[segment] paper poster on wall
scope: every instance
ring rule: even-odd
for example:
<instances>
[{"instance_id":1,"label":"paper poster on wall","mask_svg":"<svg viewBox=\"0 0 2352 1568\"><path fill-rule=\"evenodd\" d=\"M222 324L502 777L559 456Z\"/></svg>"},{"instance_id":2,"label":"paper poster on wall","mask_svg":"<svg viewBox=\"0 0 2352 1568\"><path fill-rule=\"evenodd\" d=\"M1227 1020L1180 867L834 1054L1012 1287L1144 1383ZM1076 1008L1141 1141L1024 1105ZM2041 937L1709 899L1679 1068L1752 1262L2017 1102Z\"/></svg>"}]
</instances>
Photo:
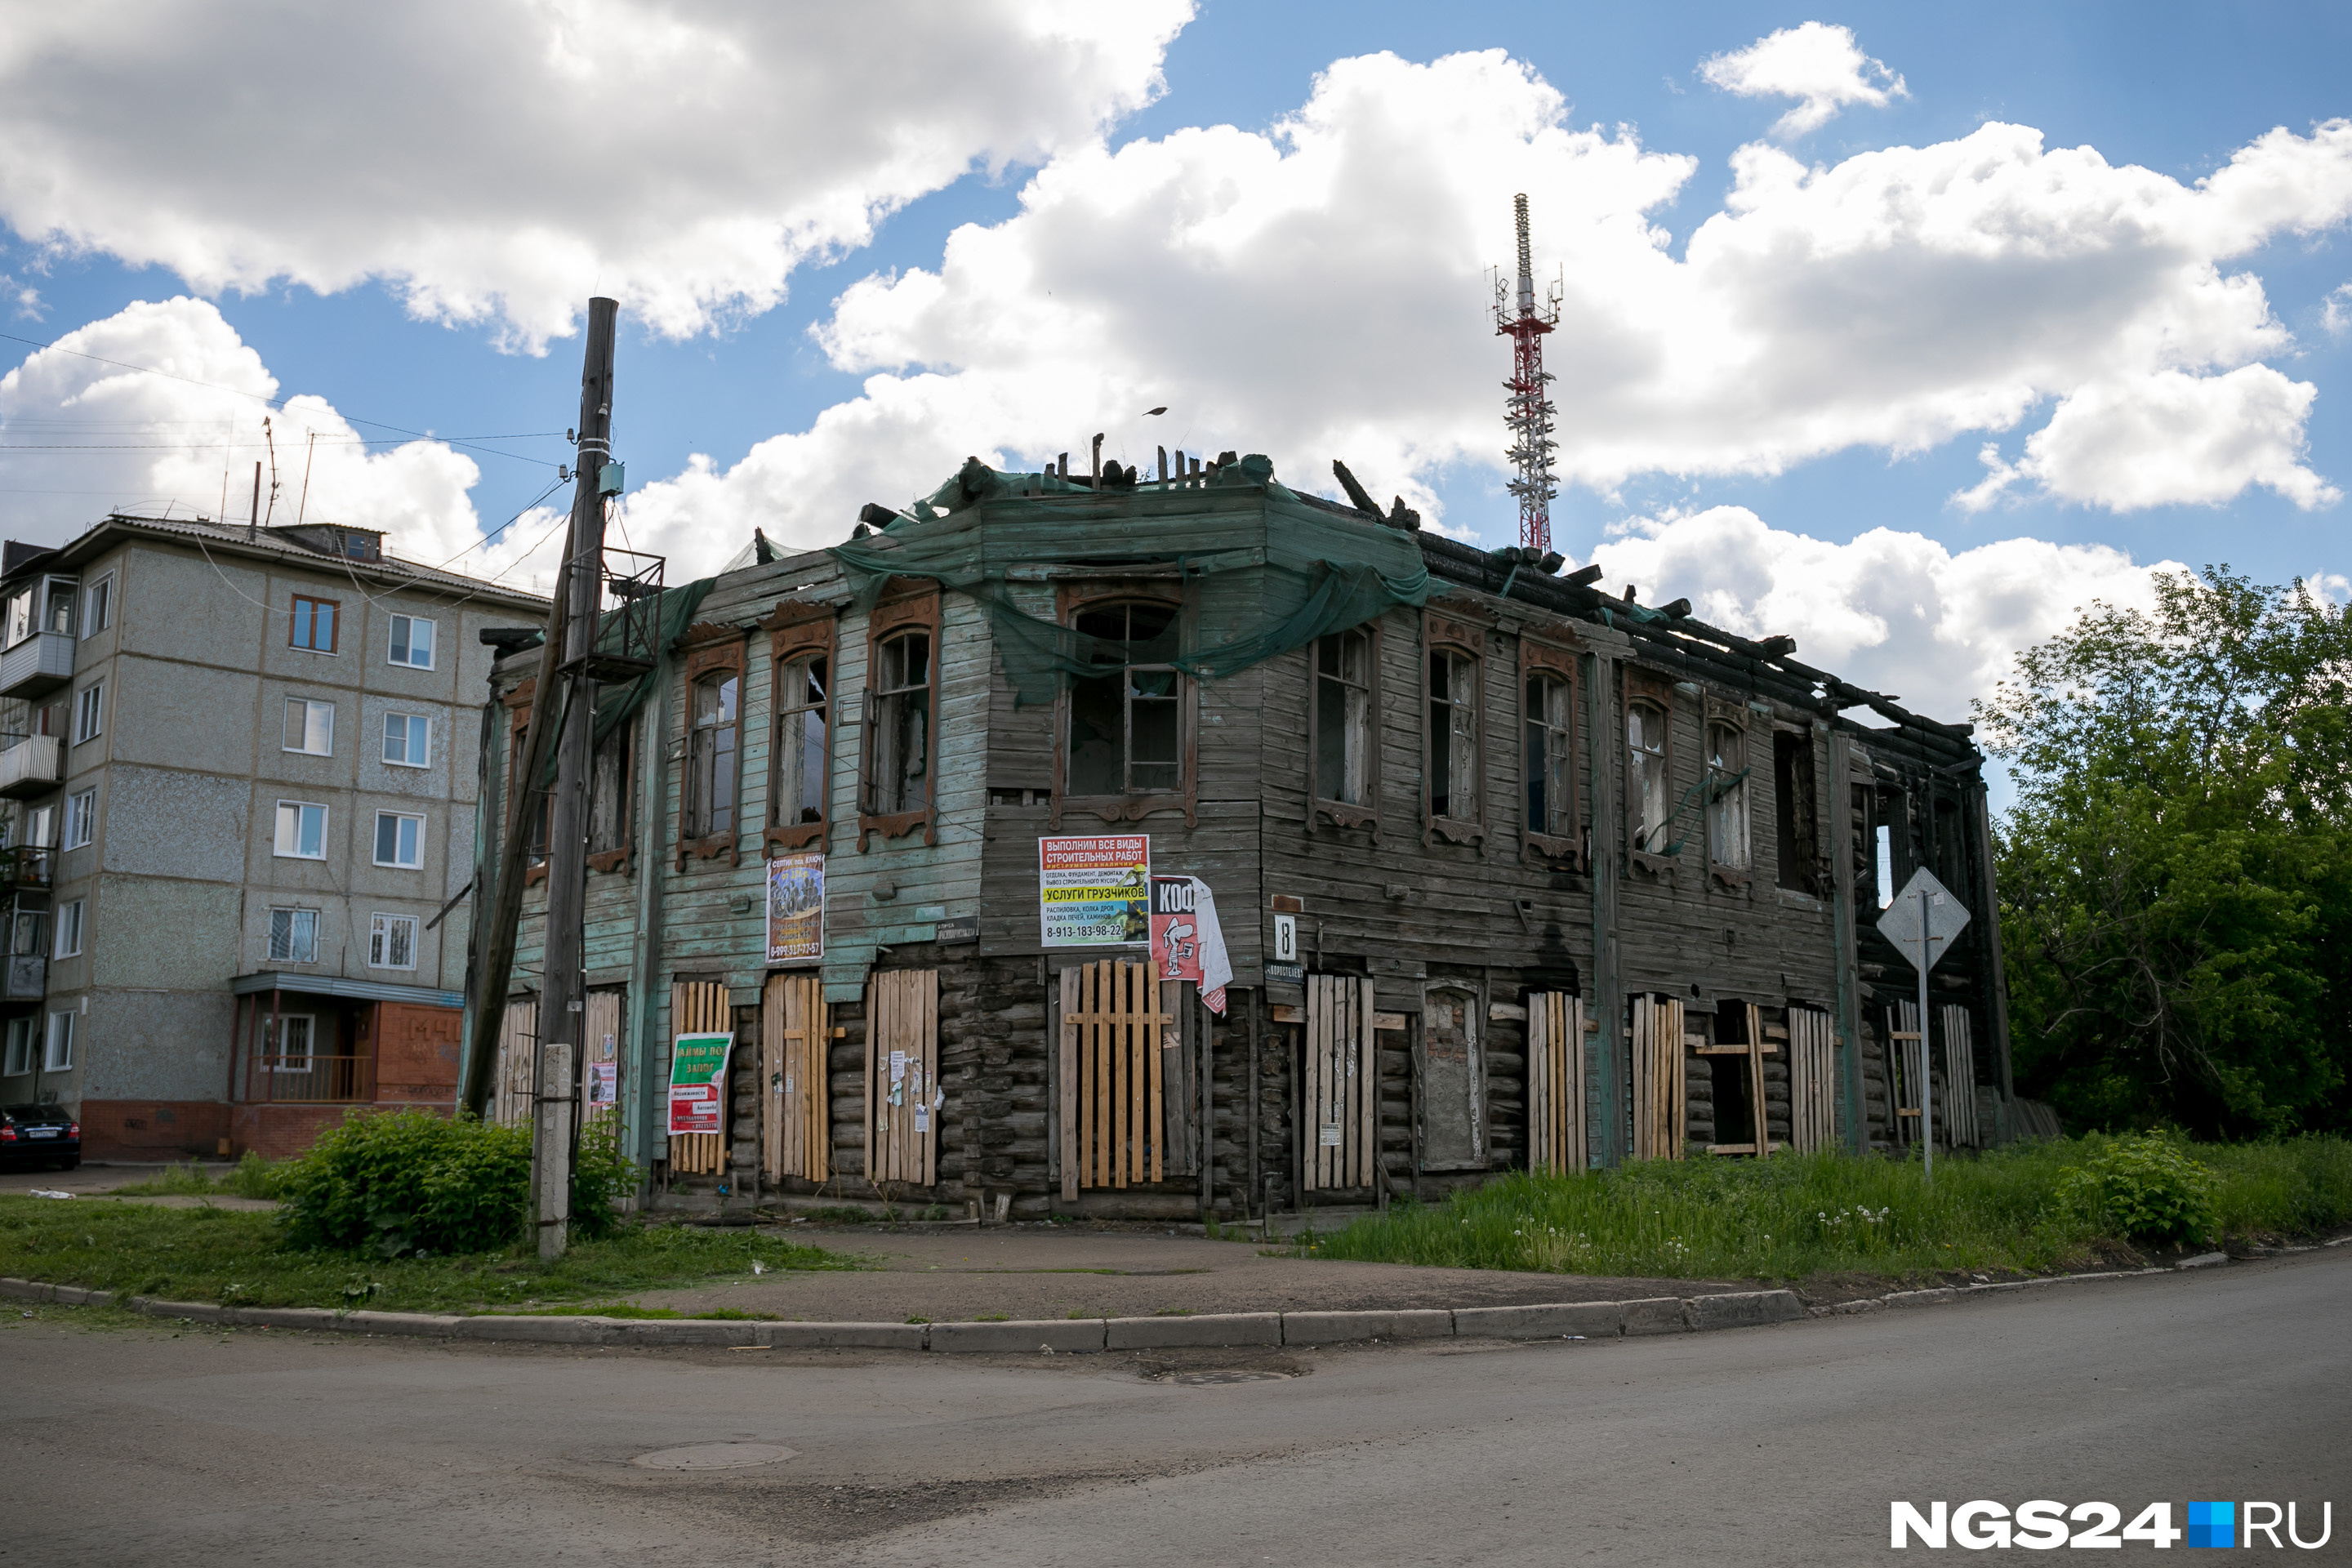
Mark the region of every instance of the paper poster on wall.
<instances>
[{"instance_id":1,"label":"paper poster on wall","mask_svg":"<svg viewBox=\"0 0 2352 1568\"><path fill-rule=\"evenodd\" d=\"M668 1135L715 1134L723 1131L723 1097L726 1066L734 1038L730 1033L683 1034L675 1037L672 1051Z\"/></svg>"},{"instance_id":2,"label":"paper poster on wall","mask_svg":"<svg viewBox=\"0 0 2352 1568\"><path fill-rule=\"evenodd\" d=\"M1225 1007L1225 989L1234 977L1211 889L1199 878L1185 876L1151 876L1150 950L1154 968L1161 981L1192 981L1200 989L1202 1005L1222 1016Z\"/></svg>"},{"instance_id":3,"label":"paper poster on wall","mask_svg":"<svg viewBox=\"0 0 2352 1568\"><path fill-rule=\"evenodd\" d=\"M1150 838L1145 835L1044 837L1039 840L1042 943L1047 947L1141 945L1149 941Z\"/></svg>"},{"instance_id":4,"label":"paper poster on wall","mask_svg":"<svg viewBox=\"0 0 2352 1568\"><path fill-rule=\"evenodd\" d=\"M593 1108L614 1105L617 1098L617 1063L610 1060L588 1063L588 1102Z\"/></svg>"},{"instance_id":5,"label":"paper poster on wall","mask_svg":"<svg viewBox=\"0 0 2352 1568\"><path fill-rule=\"evenodd\" d=\"M767 861L767 962L780 963L820 961L824 954L824 853L819 849L782 854Z\"/></svg>"}]
</instances>

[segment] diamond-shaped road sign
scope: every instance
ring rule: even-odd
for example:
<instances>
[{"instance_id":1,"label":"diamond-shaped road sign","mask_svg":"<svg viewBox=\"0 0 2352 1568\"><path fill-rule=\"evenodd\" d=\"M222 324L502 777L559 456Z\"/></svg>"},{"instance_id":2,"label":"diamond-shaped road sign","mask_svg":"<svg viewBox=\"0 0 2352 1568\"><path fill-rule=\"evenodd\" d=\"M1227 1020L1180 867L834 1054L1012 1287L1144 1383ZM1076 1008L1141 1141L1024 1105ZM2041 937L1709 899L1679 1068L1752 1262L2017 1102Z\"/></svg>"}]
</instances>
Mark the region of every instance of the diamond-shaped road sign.
<instances>
[{"instance_id":1,"label":"diamond-shaped road sign","mask_svg":"<svg viewBox=\"0 0 2352 1568\"><path fill-rule=\"evenodd\" d=\"M1877 929L1922 972L1932 968L1971 919L1970 914L1926 867L1918 868L1877 922ZM1926 942L1922 943L1923 905Z\"/></svg>"}]
</instances>

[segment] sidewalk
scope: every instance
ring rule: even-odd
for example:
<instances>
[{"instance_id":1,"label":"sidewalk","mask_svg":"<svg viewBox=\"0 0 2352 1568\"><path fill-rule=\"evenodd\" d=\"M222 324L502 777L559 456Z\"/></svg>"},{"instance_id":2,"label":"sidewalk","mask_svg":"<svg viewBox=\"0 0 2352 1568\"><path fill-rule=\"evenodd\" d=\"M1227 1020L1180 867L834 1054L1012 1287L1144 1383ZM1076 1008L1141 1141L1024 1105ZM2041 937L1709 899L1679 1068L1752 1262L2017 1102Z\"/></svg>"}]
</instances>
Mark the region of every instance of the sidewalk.
<instances>
[{"instance_id":1,"label":"sidewalk","mask_svg":"<svg viewBox=\"0 0 2352 1568\"><path fill-rule=\"evenodd\" d=\"M884 1322L1142 1317L1163 1314L1371 1310L1635 1300L1753 1290L1753 1282L1591 1278L1261 1256L1261 1245L1181 1236L1023 1225L923 1234L877 1227L795 1225L770 1232L861 1258L875 1268L864 1272L778 1273L723 1284L642 1292L631 1301L692 1313L725 1310L803 1321Z\"/></svg>"}]
</instances>

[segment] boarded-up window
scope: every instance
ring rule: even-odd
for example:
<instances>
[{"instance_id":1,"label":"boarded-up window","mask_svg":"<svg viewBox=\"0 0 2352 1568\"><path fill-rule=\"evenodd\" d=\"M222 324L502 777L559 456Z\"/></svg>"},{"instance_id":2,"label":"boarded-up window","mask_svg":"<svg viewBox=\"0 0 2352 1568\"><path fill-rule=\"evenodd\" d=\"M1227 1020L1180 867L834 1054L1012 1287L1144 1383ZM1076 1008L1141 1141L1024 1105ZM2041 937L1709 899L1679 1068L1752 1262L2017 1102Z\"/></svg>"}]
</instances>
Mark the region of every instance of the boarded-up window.
<instances>
[{"instance_id":1,"label":"boarded-up window","mask_svg":"<svg viewBox=\"0 0 2352 1568\"><path fill-rule=\"evenodd\" d=\"M927 1186L936 1183L937 1120L945 1100L938 1080L938 972L927 970L874 973L867 985L866 1066L865 1070L867 1176L870 1182Z\"/></svg>"},{"instance_id":2,"label":"boarded-up window","mask_svg":"<svg viewBox=\"0 0 2352 1568\"><path fill-rule=\"evenodd\" d=\"M1780 1048L1767 1041L1759 1008L1752 1004L1724 1002L1717 1012L1717 1044L1698 1046L1712 1071L1714 1142L1708 1145L1710 1153L1769 1156L1774 1147L1769 1139L1769 1115L1763 1058Z\"/></svg>"},{"instance_id":3,"label":"boarded-up window","mask_svg":"<svg viewBox=\"0 0 2352 1568\"><path fill-rule=\"evenodd\" d=\"M1637 1159L1681 1159L1684 1153L1686 1122L1686 1086L1683 1004L1675 998L1641 995L1632 1001L1631 1058L1633 1072L1633 1156Z\"/></svg>"},{"instance_id":4,"label":"boarded-up window","mask_svg":"<svg viewBox=\"0 0 2352 1568\"><path fill-rule=\"evenodd\" d=\"M763 994L761 1082L765 1085L763 1127L763 1168L771 1177L801 1177L820 1184L831 1179L828 1058L831 1035L820 976L811 973L770 975Z\"/></svg>"},{"instance_id":5,"label":"boarded-up window","mask_svg":"<svg viewBox=\"0 0 2352 1568\"><path fill-rule=\"evenodd\" d=\"M1306 1103L1305 1187L1309 1190L1369 1186L1378 1182L1378 1100L1372 982L1361 977L1317 974L1307 976L1303 1093Z\"/></svg>"},{"instance_id":6,"label":"boarded-up window","mask_svg":"<svg viewBox=\"0 0 2352 1568\"><path fill-rule=\"evenodd\" d=\"M1562 992L1536 992L1528 996L1528 1104L1530 1170L1566 1173L1583 1170L1587 1163L1583 1009L1579 998Z\"/></svg>"},{"instance_id":7,"label":"boarded-up window","mask_svg":"<svg viewBox=\"0 0 2352 1568\"><path fill-rule=\"evenodd\" d=\"M733 1025L726 984L712 981L678 982L673 986L671 1037L732 1032ZM690 1133L668 1138L669 1167L674 1173L720 1173L726 1170L726 1129L731 1097L728 1081L732 1070L723 1070L717 1080L721 1131L717 1133Z\"/></svg>"},{"instance_id":8,"label":"boarded-up window","mask_svg":"<svg viewBox=\"0 0 2352 1568\"><path fill-rule=\"evenodd\" d=\"M624 992L607 989L590 992L585 999L583 1046L584 1056L580 1090L580 1124L584 1128L598 1120L617 1115L622 1072L620 1044Z\"/></svg>"},{"instance_id":9,"label":"boarded-up window","mask_svg":"<svg viewBox=\"0 0 2352 1568\"><path fill-rule=\"evenodd\" d=\"M1423 1169L1434 1171L1476 1168L1486 1164L1484 1085L1485 1074L1477 994L1467 989L1433 987L1424 994L1420 1056Z\"/></svg>"},{"instance_id":10,"label":"boarded-up window","mask_svg":"<svg viewBox=\"0 0 2352 1568\"><path fill-rule=\"evenodd\" d=\"M1060 1030L1057 1068L1062 1194L1074 1201L1083 1188L1123 1188L1191 1173L1190 1125L1179 1014L1180 985L1161 984L1149 964L1101 961L1065 970L1060 976Z\"/></svg>"},{"instance_id":11,"label":"boarded-up window","mask_svg":"<svg viewBox=\"0 0 2352 1568\"><path fill-rule=\"evenodd\" d=\"M1950 1146L1976 1146L1980 1143L1978 1123L1972 1039L1969 1014L1959 1005L1945 1005L1938 1008L1942 1049L1943 1093L1938 1101L1939 1122L1937 1134Z\"/></svg>"},{"instance_id":12,"label":"boarded-up window","mask_svg":"<svg viewBox=\"0 0 2352 1568\"><path fill-rule=\"evenodd\" d=\"M499 1035L490 1120L504 1124L528 1124L532 1121L536 1064L536 1001L528 999L509 1002Z\"/></svg>"},{"instance_id":13,"label":"boarded-up window","mask_svg":"<svg viewBox=\"0 0 2352 1568\"><path fill-rule=\"evenodd\" d=\"M1790 1146L1800 1152L1832 1147L1835 1138L1834 1034L1831 1016L1819 1009L1792 1005L1789 1010L1790 1100Z\"/></svg>"}]
</instances>

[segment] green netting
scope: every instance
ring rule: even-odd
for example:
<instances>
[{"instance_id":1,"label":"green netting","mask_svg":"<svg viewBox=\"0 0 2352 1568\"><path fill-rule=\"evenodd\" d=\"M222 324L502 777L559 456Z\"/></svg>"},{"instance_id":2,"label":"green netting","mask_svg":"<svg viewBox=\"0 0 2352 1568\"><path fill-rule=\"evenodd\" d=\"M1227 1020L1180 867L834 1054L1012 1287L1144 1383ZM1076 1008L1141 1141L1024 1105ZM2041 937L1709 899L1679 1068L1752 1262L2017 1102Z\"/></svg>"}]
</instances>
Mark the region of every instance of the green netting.
<instances>
[{"instance_id":1,"label":"green netting","mask_svg":"<svg viewBox=\"0 0 2352 1568\"><path fill-rule=\"evenodd\" d=\"M655 691L656 672L649 671L634 680L597 687L593 716L591 745L601 744L614 730L635 713ZM655 647L670 648L689 625L717 580L704 578L663 592L658 607ZM599 653L621 652L624 631L620 612L611 611L604 613L596 641ZM550 744L540 781L542 788L552 787L557 767L556 747ZM560 704L550 715L561 726L562 710Z\"/></svg>"},{"instance_id":2,"label":"green netting","mask_svg":"<svg viewBox=\"0 0 2352 1568\"><path fill-rule=\"evenodd\" d=\"M1336 516L1307 506L1273 479L1270 460L1252 453L1203 484L1164 489L1150 482L1101 493L1047 474L1001 474L975 459L876 540L834 547L859 609L870 609L891 577L928 579L986 604L997 649L1019 705L1051 701L1065 678L1099 675L1107 664L1170 665L1202 680L1229 676L1330 633L1364 624L1394 606L1419 607L1430 595L1432 582L1411 535L1381 524ZM1052 565L1173 567L1185 585L1188 612L1157 637L1140 642L1096 638L1023 606L1016 594L1019 578ZM1087 497L1099 506L1074 510L1063 497Z\"/></svg>"}]
</instances>

